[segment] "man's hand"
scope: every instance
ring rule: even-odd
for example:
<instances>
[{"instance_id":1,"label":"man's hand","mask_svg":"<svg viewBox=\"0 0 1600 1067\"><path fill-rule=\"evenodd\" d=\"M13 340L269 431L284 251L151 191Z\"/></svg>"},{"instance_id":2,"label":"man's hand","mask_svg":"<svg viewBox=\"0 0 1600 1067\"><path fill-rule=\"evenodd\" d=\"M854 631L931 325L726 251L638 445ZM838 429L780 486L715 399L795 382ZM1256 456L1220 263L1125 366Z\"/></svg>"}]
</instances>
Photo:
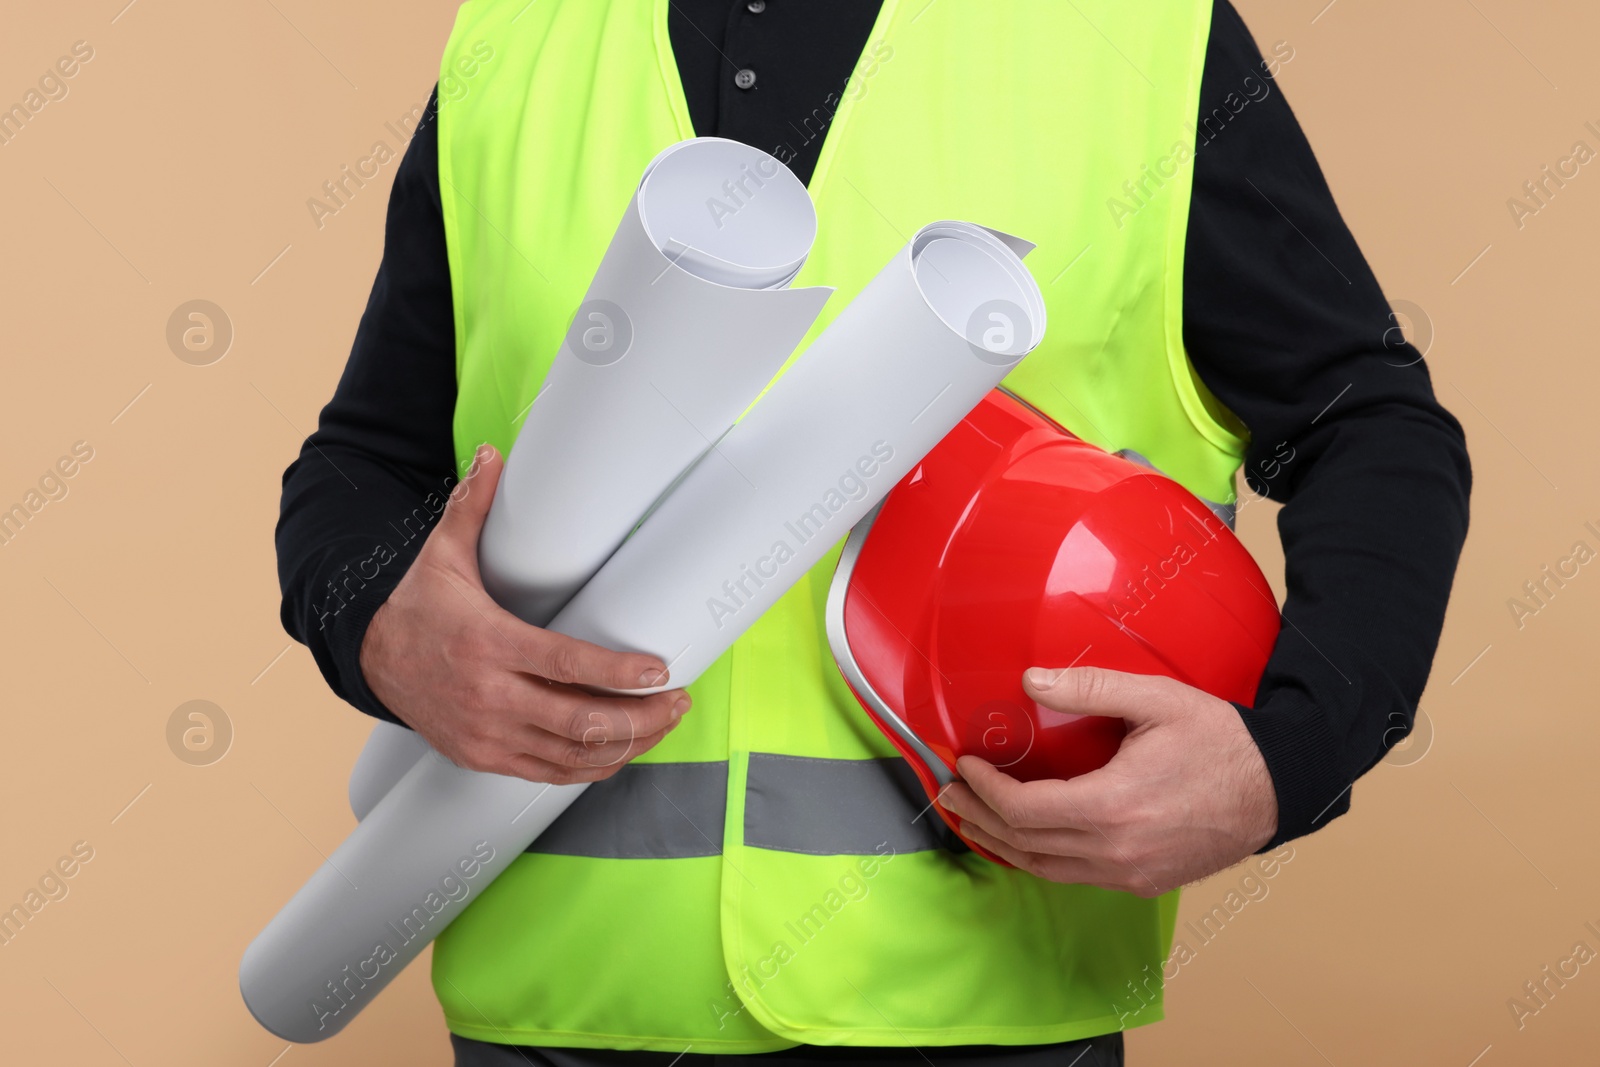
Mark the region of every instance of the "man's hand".
<instances>
[{"instance_id":1,"label":"man's hand","mask_svg":"<svg viewBox=\"0 0 1600 1067\"><path fill-rule=\"evenodd\" d=\"M1215 873L1255 852L1275 835L1278 815L1275 791L1263 759L1233 705L1171 679L1088 668L1059 671L1034 668L1024 673L1024 688L1038 704L1057 711L1123 717L1131 727L1116 755L1104 767L1069 780L1018 781L975 756L962 757L957 767L964 780L947 787L940 802L963 820L962 833L1019 868L1051 881L1084 884L1151 897Z\"/></svg>"},{"instance_id":2,"label":"man's hand","mask_svg":"<svg viewBox=\"0 0 1600 1067\"><path fill-rule=\"evenodd\" d=\"M560 784L596 781L610 776L628 760L659 742L689 707L690 699L681 689L640 697L594 696L579 686L625 689L652 687L668 680L665 665L655 656L613 651L526 624L496 605L482 587L477 558L479 536L504 464L495 449L484 445L410 569L371 620L359 654L363 675L379 700L446 757L465 768Z\"/></svg>"}]
</instances>

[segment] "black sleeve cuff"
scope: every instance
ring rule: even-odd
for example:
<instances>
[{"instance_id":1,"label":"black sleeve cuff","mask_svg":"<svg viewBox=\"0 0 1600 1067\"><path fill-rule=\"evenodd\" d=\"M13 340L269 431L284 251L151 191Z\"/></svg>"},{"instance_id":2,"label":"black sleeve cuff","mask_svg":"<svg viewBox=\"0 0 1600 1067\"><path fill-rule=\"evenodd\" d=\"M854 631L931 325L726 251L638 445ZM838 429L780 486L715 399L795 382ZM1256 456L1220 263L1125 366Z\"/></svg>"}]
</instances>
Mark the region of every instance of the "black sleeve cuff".
<instances>
[{"instance_id":1,"label":"black sleeve cuff","mask_svg":"<svg viewBox=\"0 0 1600 1067\"><path fill-rule=\"evenodd\" d=\"M1273 696L1265 706L1256 708L1234 705L1261 752L1273 782L1278 801L1279 819L1276 834L1260 851L1265 852L1321 828L1349 810L1352 783L1341 775L1330 756L1340 745L1329 730L1325 715L1314 703L1295 693L1281 692Z\"/></svg>"},{"instance_id":2,"label":"black sleeve cuff","mask_svg":"<svg viewBox=\"0 0 1600 1067\"><path fill-rule=\"evenodd\" d=\"M295 603L286 597L282 620L289 634L307 645L319 669L335 694L367 715L403 726L403 722L375 696L366 681L360 665L361 647L372 618L400 582L411 560L398 558L372 578L363 580L357 573L358 561L338 569L331 580L324 576L314 584L321 592L307 604L305 618L293 619Z\"/></svg>"},{"instance_id":3,"label":"black sleeve cuff","mask_svg":"<svg viewBox=\"0 0 1600 1067\"><path fill-rule=\"evenodd\" d=\"M330 625L328 646L340 684L339 695L364 713L398 725L406 725L371 692L360 666L360 652L364 638L373 616L393 591L400 578L397 574L390 580L370 582Z\"/></svg>"}]
</instances>

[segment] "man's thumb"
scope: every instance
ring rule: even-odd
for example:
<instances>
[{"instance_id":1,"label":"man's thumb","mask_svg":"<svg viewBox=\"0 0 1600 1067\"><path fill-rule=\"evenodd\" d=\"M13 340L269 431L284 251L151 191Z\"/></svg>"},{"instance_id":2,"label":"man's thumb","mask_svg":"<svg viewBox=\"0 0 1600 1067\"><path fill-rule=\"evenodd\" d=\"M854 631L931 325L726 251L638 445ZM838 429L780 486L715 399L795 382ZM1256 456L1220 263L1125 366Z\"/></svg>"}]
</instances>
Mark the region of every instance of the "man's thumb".
<instances>
[{"instance_id":1,"label":"man's thumb","mask_svg":"<svg viewBox=\"0 0 1600 1067\"><path fill-rule=\"evenodd\" d=\"M495 494L504 464L499 452L492 445L485 443L479 447L467 471L461 480L451 491L447 507L439 525L439 532L449 538L462 540L475 550L479 536Z\"/></svg>"},{"instance_id":2,"label":"man's thumb","mask_svg":"<svg viewBox=\"0 0 1600 1067\"><path fill-rule=\"evenodd\" d=\"M1038 703L1053 710L1078 714L1120 717L1133 724L1161 718L1173 703L1175 682L1165 677L1125 673L1096 667L1053 669L1034 667L1024 672L1024 690Z\"/></svg>"}]
</instances>

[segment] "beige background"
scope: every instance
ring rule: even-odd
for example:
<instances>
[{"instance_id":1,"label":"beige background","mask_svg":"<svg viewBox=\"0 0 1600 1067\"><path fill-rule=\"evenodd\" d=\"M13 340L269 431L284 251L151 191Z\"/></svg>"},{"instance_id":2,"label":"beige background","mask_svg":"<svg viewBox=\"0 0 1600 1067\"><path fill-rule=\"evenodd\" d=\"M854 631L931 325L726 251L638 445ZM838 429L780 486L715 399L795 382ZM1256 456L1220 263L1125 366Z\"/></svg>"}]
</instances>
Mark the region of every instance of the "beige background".
<instances>
[{"instance_id":1,"label":"beige background","mask_svg":"<svg viewBox=\"0 0 1600 1067\"><path fill-rule=\"evenodd\" d=\"M332 1044L289 1048L253 1024L236 994L235 966L246 941L352 827L343 785L367 722L327 692L308 654L280 631L271 538L281 473L336 382L378 259L391 165L319 231L305 205L325 181L395 135L384 126L426 100L453 3L146 0L86 3L8 4L0 40L0 105L19 99L80 39L95 56L0 154L5 236L0 271L5 373L0 430L0 510L20 501L79 440L94 454L0 554L5 714L0 908L19 901L75 842L88 841L94 857L0 954L0 1061L89 1064L445 1064L447 1040L422 967L415 967ZM1519 231L1505 202L1581 139L1600 149L1600 78L1592 59L1600 15L1580 0L1523 5L1506 0L1240 0L1260 42L1289 41L1296 54L1280 76L1390 297L1425 311L1435 383L1470 435L1477 480L1472 533L1424 710L1434 730L1359 783L1354 813L1310 839L1170 984L1170 1021L1131 1037L1135 1064L1531 1064L1592 1061L1600 1024L1600 963L1586 967L1518 1030L1506 1002L1583 940L1600 950L1600 863L1594 844L1599 566L1586 567L1519 630L1506 602L1581 539L1600 549L1600 487L1592 428L1600 163L1585 169ZM225 359L200 367L176 359L164 336L173 309L198 297L222 306L236 333ZM167 745L168 717L195 698L218 704L235 732L227 757L207 767L184 764ZM1243 534L1271 574L1281 567L1269 503L1244 510ZM1240 883L1236 869L1187 894L1183 917L1194 920Z\"/></svg>"}]
</instances>

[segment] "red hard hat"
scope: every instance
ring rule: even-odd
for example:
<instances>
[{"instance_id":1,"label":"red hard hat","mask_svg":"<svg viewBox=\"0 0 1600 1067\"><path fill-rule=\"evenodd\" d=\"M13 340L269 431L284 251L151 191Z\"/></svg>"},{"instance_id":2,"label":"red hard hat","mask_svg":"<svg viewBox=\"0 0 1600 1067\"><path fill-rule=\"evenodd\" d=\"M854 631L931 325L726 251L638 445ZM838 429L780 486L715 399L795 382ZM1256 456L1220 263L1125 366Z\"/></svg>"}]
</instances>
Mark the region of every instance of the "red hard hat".
<instances>
[{"instance_id":1,"label":"red hard hat","mask_svg":"<svg viewBox=\"0 0 1600 1067\"><path fill-rule=\"evenodd\" d=\"M879 507L851 532L830 589L826 623L834 657L860 704L911 764L941 817L958 824L935 800L962 754L979 755L1019 780L1064 779L1101 767L1114 755L1126 730L1122 719L1058 713L1032 702L1020 680L1026 667L1090 666L1171 677L1231 702L1251 703L1279 630L1279 613L1270 587L1249 553L1207 504L1154 470L1086 443L1009 394L995 389L892 490Z\"/></svg>"}]
</instances>

